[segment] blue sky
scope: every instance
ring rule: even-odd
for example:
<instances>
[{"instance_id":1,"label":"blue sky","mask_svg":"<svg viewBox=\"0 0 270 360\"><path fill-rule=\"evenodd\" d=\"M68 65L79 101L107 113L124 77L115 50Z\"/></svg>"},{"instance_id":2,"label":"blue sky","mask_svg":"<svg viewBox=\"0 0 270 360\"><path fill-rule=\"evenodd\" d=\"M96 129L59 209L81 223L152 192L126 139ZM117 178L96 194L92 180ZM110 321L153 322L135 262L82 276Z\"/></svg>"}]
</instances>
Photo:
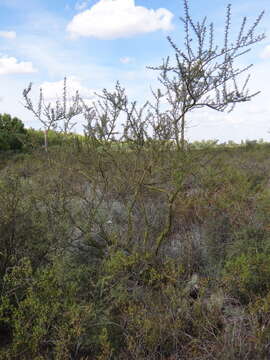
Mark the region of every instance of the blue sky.
<instances>
[{"instance_id":1,"label":"blue sky","mask_svg":"<svg viewBox=\"0 0 270 360\"><path fill-rule=\"evenodd\" d=\"M146 69L147 65L160 65L162 58L173 53L165 37L169 35L181 46L183 31L179 17L183 15L182 0L40 0L0 0L0 113L7 112L22 119L27 127L42 127L24 107L22 101L22 91L30 81L34 83L34 94L42 86L48 100L54 99L61 91L61 83L64 76L68 76L68 84L71 92L78 89L84 98L92 98L94 91L100 92L104 87L112 89L117 79L125 86L130 97L142 101L150 96L150 85L155 86L156 73ZM251 53L241 59L242 64L254 63L251 73L250 89L263 91L252 102L241 104L230 114L222 113L206 110L199 110L190 117L189 140L204 139L234 140L263 138L270 141L270 104L269 100L270 86L270 39L268 38L254 47ZM259 30L268 36L270 28L269 0L250 1L246 0L232 0L232 35L235 34L243 16L247 16L250 22L254 21L261 10L266 10L265 16L260 26ZM219 0L190 0L190 9L194 19L199 20L205 15L215 24L217 41L222 40L224 19L227 1ZM78 124L77 131L82 128Z\"/></svg>"}]
</instances>

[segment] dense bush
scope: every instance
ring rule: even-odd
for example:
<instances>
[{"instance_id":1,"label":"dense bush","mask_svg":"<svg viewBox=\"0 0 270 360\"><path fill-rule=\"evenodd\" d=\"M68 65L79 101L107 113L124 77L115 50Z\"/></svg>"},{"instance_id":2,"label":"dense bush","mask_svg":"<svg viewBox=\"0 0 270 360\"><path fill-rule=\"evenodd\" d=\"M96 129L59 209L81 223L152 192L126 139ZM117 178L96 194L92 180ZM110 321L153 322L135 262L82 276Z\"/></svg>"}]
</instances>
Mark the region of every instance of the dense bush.
<instances>
[{"instance_id":1,"label":"dense bush","mask_svg":"<svg viewBox=\"0 0 270 360\"><path fill-rule=\"evenodd\" d=\"M22 150L23 147L26 141L27 135L27 131L24 127L24 125L21 120L16 117L12 118L9 114L0 114L0 151L13 150Z\"/></svg>"},{"instance_id":2,"label":"dense bush","mask_svg":"<svg viewBox=\"0 0 270 360\"><path fill-rule=\"evenodd\" d=\"M270 254L252 252L254 253L244 254L227 261L225 265L225 278L228 285L228 290L242 302L247 303L258 297L264 297L270 292Z\"/></svg>"},{"instance_id":3,"label":"dense bush","mask_svg":"<svg viewBox=\"0 0 270 360\"><path fill-rule=\"evenodd\" d=\"M267 304L269 293L269 203L268 174L270 166L267 148L264 143L246 151L242 147L189 149L184 155L166 143L150 143L142 149L115 142L96 146L95 142L85 140L79 149L71 142L51 147L48 153L39 150L9 158L0 175L0 333L0 359L154 359L262 359L268 357L269 319Z\"/></svg>"}]
</instances>

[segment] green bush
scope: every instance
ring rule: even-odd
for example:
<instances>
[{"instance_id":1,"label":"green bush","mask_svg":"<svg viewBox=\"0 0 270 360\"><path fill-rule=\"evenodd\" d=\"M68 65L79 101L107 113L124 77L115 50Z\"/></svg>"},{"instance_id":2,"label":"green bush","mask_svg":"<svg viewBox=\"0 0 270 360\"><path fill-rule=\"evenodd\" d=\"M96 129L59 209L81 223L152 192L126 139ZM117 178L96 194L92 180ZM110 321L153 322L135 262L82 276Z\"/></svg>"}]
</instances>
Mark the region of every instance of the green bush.
<instances>
[{"instance_id":1,"label":"green bush","mask_svg":"<svg viewBox=\"0 0 270 360\"><path fill-rule=\"evenodd\" d=\"M263 253L251 253L247 254L242 254L226 262L224 270L224 281L229 292L234 296L239 299L241 303L245 304L253 300L258 297L264 297L270 290L270 255Z\"/></svg>"},{"instance_id":2,"label":"green bush","mask_svg":"<svg viewBox=\"0 0 270 360\"><path fill-rule=\"evenodd\" d=\"M34 272L30 262L27 258L24 258L5 275L2 295L0 305L0 326L4 324L8 324L11 331L12 341L4 348L0 352L0 359L15 359L19 358L23 360L32 359L46 359L50 358L62 360L65 359L70 359L70 354L78 352L82 337L85 333L86 329L86 323L89 327L92 317L92 304L76 303L77 285L72 281L63 283L59 272L57 258L53 265L44 267L38 271Z\"/></svg>"},{"instance_id":3,"label":"green bush","mask_svg":"<svg viewBox=\"0 0 270 360\"><path fill-rule=\"evenodd\" d=\"M13 150L22 150L26 140L27 136L27 131L24 127L24 125L21 120L16 117L12 118L9 114L0 114L0 151Z\"/></svg>"}]
</instances>

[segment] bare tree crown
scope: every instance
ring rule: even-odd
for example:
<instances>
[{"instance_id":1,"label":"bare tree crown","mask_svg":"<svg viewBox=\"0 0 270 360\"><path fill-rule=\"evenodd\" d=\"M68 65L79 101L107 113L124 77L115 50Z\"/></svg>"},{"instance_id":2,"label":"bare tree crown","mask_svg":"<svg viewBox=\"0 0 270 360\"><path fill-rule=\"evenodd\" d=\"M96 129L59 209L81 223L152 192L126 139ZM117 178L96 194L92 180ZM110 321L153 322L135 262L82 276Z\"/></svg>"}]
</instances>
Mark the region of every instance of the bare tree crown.
<instances>
[{"instance_id":1,"label":"bare tree crown","mask_svg":"<svg viewBox=\"0 0 270 360\"><path fill-rule=\"evenodd\" d=\"M151 69L160 71L159 80L163 87L169 108L166 114L172 125L175 139L178 145L183 144L185 140L186 114L195 108L208 107L215 110L222 111L227 110L232 111L236 103L248 101L260 92L250 93L247 87L250 76L248 75L240 86L239 76L249 69L253 64L240 68L235 65L235 60L250 51L251 46L259 42L265 38L265 34L255 34L256 30L262 19L264 11L261 12L253 24L247 27L247 17L243 18L236 40L230 41L231 29L231 4L227 6L225 19L224 38L222 45L215 44L214 29L213 23L207 24L207 19L206 17L200 22L195 23L190 14L189 5L188 0L184 0L184 17L180 18L184 27L184 49L179 49L173 40L169 37L167 38L175 53L174 63L172 64L171 60L168 56L159 67L148 67Z\"/></svg>"}]
</instances>

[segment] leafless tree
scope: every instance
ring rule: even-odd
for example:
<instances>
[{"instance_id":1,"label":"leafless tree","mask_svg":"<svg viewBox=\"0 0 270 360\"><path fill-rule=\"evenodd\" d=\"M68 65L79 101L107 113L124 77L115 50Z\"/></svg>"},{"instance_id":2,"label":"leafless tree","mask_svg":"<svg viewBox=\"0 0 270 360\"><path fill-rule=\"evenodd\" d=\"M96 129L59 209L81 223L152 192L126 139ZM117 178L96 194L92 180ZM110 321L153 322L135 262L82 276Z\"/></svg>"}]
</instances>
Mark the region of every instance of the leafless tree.
<instances>
[{"instance_id":1,"label":"leafless tree","mask_svg":"<svg viewBox=\"0 0 270 360\"><path fill-rule=\"evenodd\" d=\"M242 83L239 77L250 68L253 64L240 68L234 63L238 58L250 51L250 47L264 39L264 34L255 34L265 11L261 12L253 24L247 27L247 18L244 17L235 40L230 40L232 34L231 25L231 5L227 5L223 42L221 46L215 43L213 23L207 24L206 17L201 21L195 23L190 14L188 0L184 0L184 16L181 20L184 26L185 37L183 50L178 48L174 41L168 36L169 42L175 53L175 59L174 64L168 56L160 66L148 68L160 71L159 78L163 91L157 90L155 97L159 102L163 95L166 99L167 109L162 114L163 125L169 124L178 149L184 149L185 141L185 132L187 125L187 114L195 108L207 107L219 111L232 111L237 103L249 101L260 92L250 93L247 87L250 76L246 76ZM157 125L160 130L161 123Z\"/></svg>"},{"instance_id":2,"label":"leafless tree","mask_svg":"<svg viewBox=\"0 0 270 360\"><path fill-rule=\"evenodd\" d=\"M140 107L136 101L129 101L125 89L117 81L114 91L111 92L105 89L103 90L102 94L96 94L98 100L89 106L83 102L84 111L84 115L87 122L85 129L86 135L96 139L99 141L104 141L106 142L117 139L120 141L126 141L135 144L139 146L143 146L145 141L149 135L147 132L150 115L148 111L148 101ZM122 123L122 128L120 125L120 120Z\"/></svg>"},{"instance_id":3,"label":"leafless tree","mask_svg":"<svg viewBox=\"0 0 270 360\"><path fill-rule=\"evenodd\" d=\"M74 118L75 117L82 114L83 112L82 100L78 90L76 91L74 96L71 97L71 99L68 99L67 88L67 80L65 76L64 80L63 89L63 97L62 101L63 113L63 122L62 131L66 136L73 129L76 124L76 122L72 122Z\"/></svg>"},{"instance_id":4,"label":"leafless tree","mask_svg":"<svg viewBox=\"0 0 270 360\"><path fill-rule=\"evenodd\" d=\"M58 98L53 106L52 102L46 103L44 99L42 87L40 90L39 98L37 106L34 105L29 95L32 89L32 83L29 84L28 88L23 90L23 96L25 105L25 108L32 112L36 118L40 121L43 126L44 130L44 145L45 151L48 151L48 131L52 129L56 130L59 126L60 121L64 121L61 129L66 135L74 127L76 123L72 123L72 119L83 112L83 108L81 104L81 100L78 90L72 98L70 103L67 97L67 89L66 78L64 78L63 93L63 98L61 102Z\"/></svg>"}]
</instances>

